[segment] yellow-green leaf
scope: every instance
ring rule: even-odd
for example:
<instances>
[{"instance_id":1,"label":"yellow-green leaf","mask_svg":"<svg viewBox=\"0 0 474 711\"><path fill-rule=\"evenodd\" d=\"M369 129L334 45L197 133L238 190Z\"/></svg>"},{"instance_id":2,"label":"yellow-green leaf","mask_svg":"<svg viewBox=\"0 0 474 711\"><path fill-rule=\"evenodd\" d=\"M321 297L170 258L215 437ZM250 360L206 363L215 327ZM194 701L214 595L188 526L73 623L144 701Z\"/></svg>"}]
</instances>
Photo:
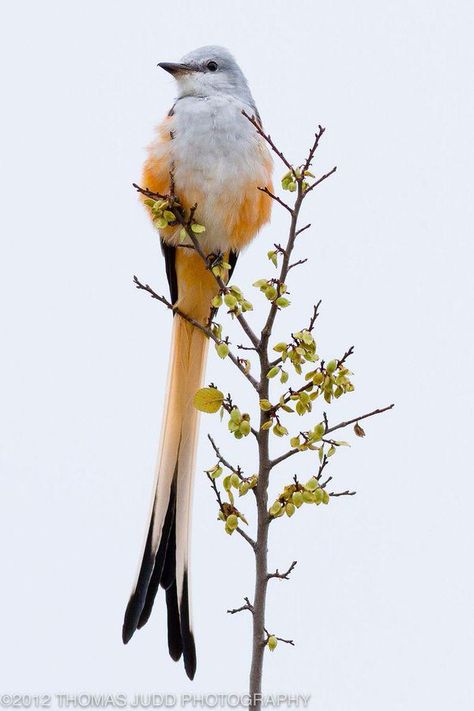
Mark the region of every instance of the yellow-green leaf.
<instances>
[{"instance_id":1,"label":"yellow-green leaf","mask_svg":"<svg viewBox=\"0 0 474 711\"><path fill-rule=\"evenodd\" d=\"M211 413L217 412L222 405L224 398L224 394L216 388L210 387L202 388L196 392L193 402L195 408L202 412Z\"/></svg>"}]
</instances>

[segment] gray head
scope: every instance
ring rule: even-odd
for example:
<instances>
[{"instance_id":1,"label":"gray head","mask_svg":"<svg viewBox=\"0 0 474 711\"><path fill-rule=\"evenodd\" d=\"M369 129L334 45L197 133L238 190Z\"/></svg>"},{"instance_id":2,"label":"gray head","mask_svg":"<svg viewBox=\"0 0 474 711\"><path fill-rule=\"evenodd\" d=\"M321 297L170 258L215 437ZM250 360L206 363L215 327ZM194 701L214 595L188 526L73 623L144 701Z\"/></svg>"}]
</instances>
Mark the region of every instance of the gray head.
<instances>
[{"instance_id":1,"label":"gray head","mask_svg":"<svg viewBox=\"0 0 474 711\"><path fill-rule=\"evenodd\" d=\"M180 98L187 96L209 96L219 94L227 94L239 99L245 103L253 106L254 104L246 79L237 63L231 54L226 48L211 45L199 48L184 56L179 63L171 63L163 62L158 65L173 75L178 84Z\"/></svg>"}]
</instances>

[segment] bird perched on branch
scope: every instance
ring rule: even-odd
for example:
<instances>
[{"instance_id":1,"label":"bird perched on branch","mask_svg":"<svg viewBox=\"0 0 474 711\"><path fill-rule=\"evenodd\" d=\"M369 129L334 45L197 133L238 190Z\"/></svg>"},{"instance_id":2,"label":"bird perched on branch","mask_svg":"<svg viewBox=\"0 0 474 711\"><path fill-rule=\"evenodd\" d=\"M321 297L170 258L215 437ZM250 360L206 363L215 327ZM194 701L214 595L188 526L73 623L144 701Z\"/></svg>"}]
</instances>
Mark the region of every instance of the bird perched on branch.
<instances>
[{"instance_id":1,"label":"bird perched on branch","mask_svg":"<svg viewBox=\"0 0 474 711\"><path fill-rule=\"evenodd\" d=\"M239 253L270 218L271 200L259 187L271 188L272 161L264 141L241 111L260 119L245 77L233 57L224 47L206 46L189 53L178 63L158 64L175 78L179 93L176 102L158 128L156 139L150 145L143 175L143 186L155 193L166 195L173 189L184 211L197 204L194 217L206 230L198 236L205 255L222 254L233 270ZM186 674L193 679L196 668L196 655L190 608L189 557L190 521L194 463L198 428L198 414L191 401L203 382L208 343L205 333L175 314L168 374L168 386L150 519L141 565L125 615L122 640L127 643L136 630L147 622L160 584L165 590L167 607L169 652L174 661L183 656ZM204 325L211 314L211 301L219 291L218 284L199 253L180 241L180 226L172 223L159 230L173 305Z\"/></svg>"}]
</instances>

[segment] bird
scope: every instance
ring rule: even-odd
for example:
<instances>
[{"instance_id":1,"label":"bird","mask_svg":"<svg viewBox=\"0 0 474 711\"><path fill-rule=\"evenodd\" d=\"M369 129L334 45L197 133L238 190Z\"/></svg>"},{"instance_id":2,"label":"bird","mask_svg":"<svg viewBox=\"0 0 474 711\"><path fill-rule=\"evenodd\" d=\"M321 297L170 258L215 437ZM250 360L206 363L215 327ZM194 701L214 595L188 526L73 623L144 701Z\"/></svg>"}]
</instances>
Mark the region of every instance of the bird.
<instances>
[{"instance_id":1,"label":"bird","mask_svg":"<svg viewBox=\"0 0 474 711\"><path fill-rule=\"evenodd\" d=\"M263 186L272 191L272 157L262 136L242 112L252 116L261 127L261 120L245 76L233 56L226 48L212 45L201 47L184 56L179 62L164 62L157 64L175 79L178 91L175 103L158 127L155 138L149 146L141 183L151 192L167 195L172 189L184 211L197 205L193 218L206 229L199 237L201 249L207 255L222 255L229 265L229 280L240 253L270 218L272 201L267 192L259 189ZM164 587L167 610L167 634L169 655L176 661L183 657L185 672L190 679L194 679L197 663L190 600L190 572L189 555L192 495L198 428L198 412L193 406L193 397L203 383L208 347L207 335L174 312L167 389L148 531L138 572L125 614L122 631L123 642L127 644L136 630L144 626L149 619L158 589ZM180 225L172 224L158 230L172 304L182 313L203 324L209 323L212 299L219 293L219 286L200 255L180 238Z\"/></svg>"}]
</instances>

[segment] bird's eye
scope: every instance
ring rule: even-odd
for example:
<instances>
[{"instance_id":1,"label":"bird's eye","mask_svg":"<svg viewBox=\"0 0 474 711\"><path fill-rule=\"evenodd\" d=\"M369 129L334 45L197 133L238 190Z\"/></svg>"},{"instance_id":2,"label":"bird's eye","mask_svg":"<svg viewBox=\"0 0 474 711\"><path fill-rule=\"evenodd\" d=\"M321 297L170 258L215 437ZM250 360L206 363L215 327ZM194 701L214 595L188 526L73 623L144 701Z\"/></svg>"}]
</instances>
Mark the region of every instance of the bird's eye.
<instances>
[{"instance_id":1,"label":"bird's eye","mask_svg":"<svg viewBox=\"0 0 474 711\"><path fill-rule=\"evenodd\" d=\"M216 62L214 61L210 61L207 63L207 67L209 71L214 72L217 70L218 66Z\"/></svg>"}]
</instances>

